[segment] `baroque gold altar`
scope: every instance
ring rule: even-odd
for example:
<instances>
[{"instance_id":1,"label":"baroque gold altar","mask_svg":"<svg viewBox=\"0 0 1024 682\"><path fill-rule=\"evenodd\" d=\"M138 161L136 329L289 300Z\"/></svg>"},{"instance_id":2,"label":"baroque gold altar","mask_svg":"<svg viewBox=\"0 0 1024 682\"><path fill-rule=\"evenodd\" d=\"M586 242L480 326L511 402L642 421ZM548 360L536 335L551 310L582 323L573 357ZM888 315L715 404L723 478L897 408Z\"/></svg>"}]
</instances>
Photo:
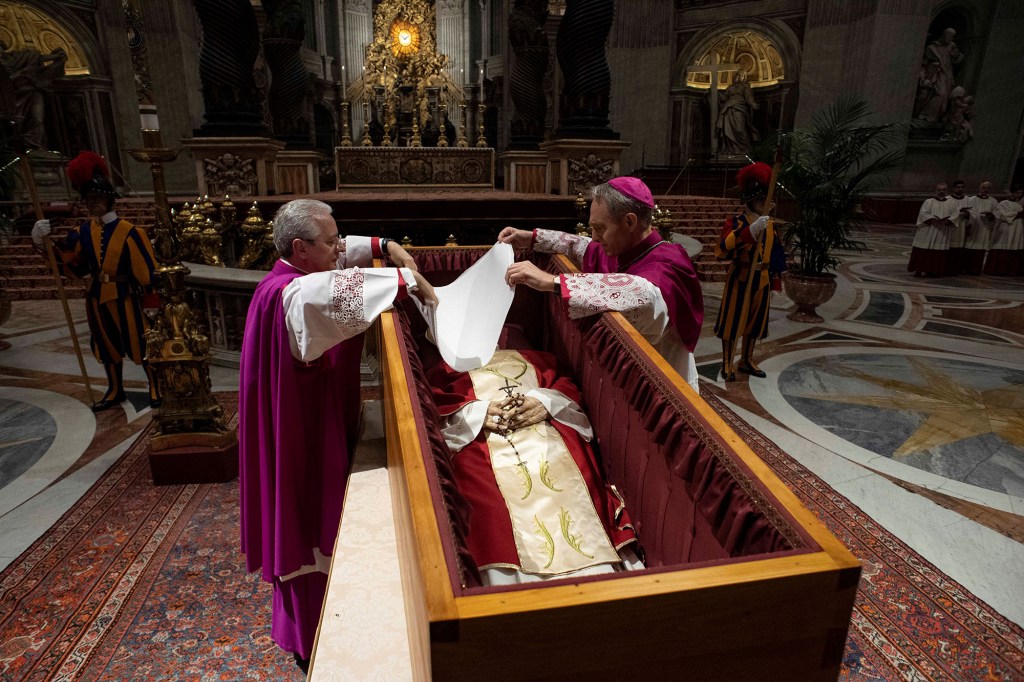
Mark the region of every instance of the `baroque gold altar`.
<instances>
[{"instance_id":1,"label":"baroque gold altar","mask_svg":"<svg viewBox=\"0 0 1024 682\"><path fill-rule=\"evenodd\" d=\"M337 188L352 188L443 187L456 188L494 188L494 150L490 148L452 147L338 147L336 151Z\"/></svg>"},{"instance_id":2,"label":"baroque gold altar","mask_svg":"<svg viewBox=\"0 0 1024 682\"><path fill-rule=\"evenodd\" d=\"M482 128L482 113L477 115L476 146L470 147L466 133L467 114L475 110L466 103L464 90L448 74L449 58L436 50L436 7L425 0L383 0L374 11L374 39L367 47L362 74L345 88L346 100L341 105L343 132L341 143L335 152L337 188L392 188L409 187L494 188L494 150L487 147ZM362 131L356 131L356 142L349 134L349 116L354 113L362 113Z\"/></svg>"}]
</instances>

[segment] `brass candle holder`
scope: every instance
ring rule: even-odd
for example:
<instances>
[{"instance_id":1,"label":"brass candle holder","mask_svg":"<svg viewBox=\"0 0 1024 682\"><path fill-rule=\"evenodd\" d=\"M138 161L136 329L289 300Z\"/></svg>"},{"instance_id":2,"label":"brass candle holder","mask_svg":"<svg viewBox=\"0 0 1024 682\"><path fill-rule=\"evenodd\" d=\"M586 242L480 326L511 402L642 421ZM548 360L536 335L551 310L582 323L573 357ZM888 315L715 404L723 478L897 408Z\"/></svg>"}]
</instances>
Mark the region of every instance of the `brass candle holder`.
<instances>
[{"instance_id":1,"label":"brass candle holder","mask_svg":"<svg viewBox=\"0 0 1024 682\"><path fill-rule=\"evenodd\" d=\"M465 125L466 117L466 107L465 103L459 103L459 123L457 136L458 136L457 146L461 148L465 148L469 146L466 137L466 129Z\"/></svg>"},{"instance_id":2,"label":"brass candle holder","mask_svg":"<svg viewBox=\"0 0 1024 682\"><path fill-rule=\"evenodd\" d=\"M370 133L370 103L364 100L363 105L364 122L363 123L363 134L361 142L361 146L366 147L374 146Z\"/></svg>"},{"instance_id":3,"label":"brass candle holder","mask_svg":"<svg viewBox=\"0 0 1024 682\"><path fill-rule=\"evenodd\" d=\"M488 146L485 134L484 123L484 119L485 105L481 102L478 106L478 130L476 147L481 148L485 148Z\"/></svg>"}]
</instances>

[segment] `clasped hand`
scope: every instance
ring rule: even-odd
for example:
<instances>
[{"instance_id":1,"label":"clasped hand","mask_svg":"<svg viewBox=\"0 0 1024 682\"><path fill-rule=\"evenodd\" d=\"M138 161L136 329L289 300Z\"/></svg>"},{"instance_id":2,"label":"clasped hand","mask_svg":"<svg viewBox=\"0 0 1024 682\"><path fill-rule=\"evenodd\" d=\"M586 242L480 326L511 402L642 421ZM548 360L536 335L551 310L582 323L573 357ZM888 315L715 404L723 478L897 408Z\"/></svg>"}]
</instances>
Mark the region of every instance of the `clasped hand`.
<instances>
[{"instance_id":1,"label":"clasped hand","mask_svg":"<svg viewBox=\"0 0 1024 682\"><path fill-rule=\"evenodd\" d=\"M547 409L535 398L516 394L507 398L490 402L488 408L484 425L485 429L497 432L508 432L528 427L546 420L549 416Z\"/></svg>"}]
</instances>

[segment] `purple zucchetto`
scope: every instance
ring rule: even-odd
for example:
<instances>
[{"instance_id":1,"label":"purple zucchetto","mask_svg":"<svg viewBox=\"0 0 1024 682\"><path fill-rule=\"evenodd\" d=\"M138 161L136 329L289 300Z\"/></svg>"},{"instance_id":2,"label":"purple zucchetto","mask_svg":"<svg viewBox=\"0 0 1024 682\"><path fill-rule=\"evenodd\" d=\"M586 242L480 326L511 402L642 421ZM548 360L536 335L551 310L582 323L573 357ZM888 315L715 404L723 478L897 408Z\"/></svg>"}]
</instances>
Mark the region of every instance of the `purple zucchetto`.
<instances>
[{"instance_id":1,"label":"purple zucchetto","mask_svg":"<svg viewBox=\"0 0 1024 682\"><path fill-rule=\"evenodd\" d=\"M609 180L607 184L622 194L643 204L651 208L655 208L655 203L651 191L643 181L638 178L629 176L621 176Z\"/></svg>"}]
</instances>

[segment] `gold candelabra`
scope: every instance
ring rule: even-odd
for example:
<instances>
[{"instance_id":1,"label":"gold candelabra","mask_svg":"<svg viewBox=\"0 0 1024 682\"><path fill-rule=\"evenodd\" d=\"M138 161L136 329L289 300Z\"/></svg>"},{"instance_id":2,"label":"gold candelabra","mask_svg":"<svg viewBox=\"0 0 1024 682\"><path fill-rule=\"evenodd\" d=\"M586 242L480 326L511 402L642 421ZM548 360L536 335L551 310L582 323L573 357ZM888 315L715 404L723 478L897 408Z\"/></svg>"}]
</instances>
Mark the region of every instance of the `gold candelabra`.
<instances>
[{"instance_id":1,"label":"gold candelabra","mask_svg":"<svg viewBox=\"0 0 1024 682\"><path fill-rule=\"evenodd\" d=\"M652 218L652 225L657 229L664 240L668 241L672 235L671 226L672 222L671 213L668 209L662 209L656 204Z\"/></svg>"},{"instance_id":2,"label":"gold candelabra","mask_svg":"<svg viewBox=\"0 0 1024 682\"><path fill-rule=\"evenodd\" d=\"M440 147L447 147L448 143L446 135L446 113L444 107L440 106L438 111L439 127L439 136L437 146Z\"/></svg>"},{"instance_id":3,"label":"gold candelabra","mask_svg":"<svg viewBox=\"0 0 1024 682\"><path fill-rule=\"evenodd\" d=\"M588 229L583 220L587 206L587 202L582 192L579 192L574 202L578 217L578 221L576 225L576 235L587 235Z\"/></svg>"},{"instance_id":4,"label":"gold candelabra","mask_svg":"<svg viewBox=\"0 0 1024 682\"><path fill-rule=\"evenodd\" d=\"M478 130L476 147L481 148L485 148L488 146L485 134L484 119L485 105L481 102L478 106Z\"/></svg>"},{"instance_id":5,"label":"gold candelabra","mask_svg":"<svg viewBox=\"0 0 1024 682\"><path fill-rule=\"evenodd\" d=\"M466 137L466 129L465 125L466 113L466 107L465 103L459 103L459 111L460 117L458 129L458 137L457 146L461 148L465 148L469 146Z\"/></svg>"},{"instance_id":6,"label":"gold candelabra","mask_svg":"<svg viewBox=\"0 0 1024 682\"><path fill-rule=\"evenodd\" d=\"M391 134L394 122L394 110L392 102L389 98L384 105L384 133L382 143L382 147L392 147Z\"/></svg>"},{"instance_id":7,"label":"gold candelabra","mask_svg":"<svg viewBox=\"0 0 1024 682\"><path fill-rule=\"evenodd\" d=\"M370 105L369 101L363 101L363 120L363 134L361 142L361 146L366 147L374 146L370 134Z\"/></svg>"}]
</instances>

